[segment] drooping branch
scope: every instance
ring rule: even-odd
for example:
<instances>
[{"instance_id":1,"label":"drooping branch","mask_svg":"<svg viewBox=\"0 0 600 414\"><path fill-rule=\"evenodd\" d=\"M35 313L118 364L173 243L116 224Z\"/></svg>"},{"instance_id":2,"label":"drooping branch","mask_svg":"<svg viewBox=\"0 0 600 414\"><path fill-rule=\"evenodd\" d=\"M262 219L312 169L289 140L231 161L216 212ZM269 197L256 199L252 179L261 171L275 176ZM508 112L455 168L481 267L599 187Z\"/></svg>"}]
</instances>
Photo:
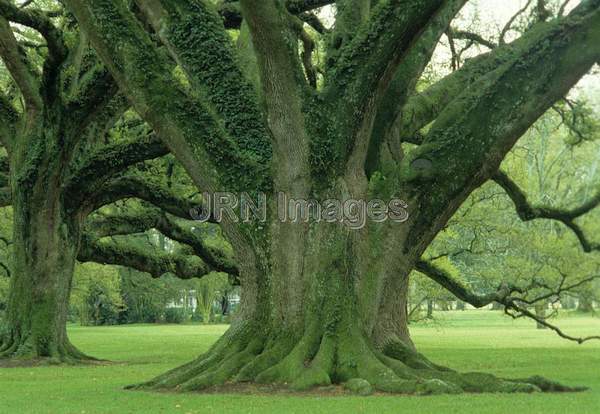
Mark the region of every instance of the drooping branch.
<instances>
[{"instance_id":1,"label":"drooping branch","mask_svg":"<svg viewBox=\"0 0 600 414\"><path fill-rule=\"evenodd\" d=\"M159 181L146 175L134 174L124 174L109 181L97 189L93 196L86 200L82 200L85 210L90 212L122 199L135 198L146 201L177 217L185 219L190 219L192 209L202 208L202 204L177 195L170 189ZM73 208L80 207L79 205L73 205Z\"/></svg>"},{"instance_id":2,"label":"drooping branch","mask_svg":"<svg viewBox=\"0 0 600 414\"><path fill-rule=\"evenodd\" d=\"M524 221L529 221L537 219L549 219L561 222L573 231L585 252L590 252L594 250L600 250L600 245L592 243L586 237L583 230L574 220L586 214L595 208L600 204L600 191L580 206L571 210L554 208L543 206L534 206L529 203L526 195L520 187L504 172L499 171L493 176L493 180L504 189L513 202L517 213L520 219Z\"/></svg>"},{"instance_id":3,"label":"drooping branch","mask_svg":"<svg viewBox=\"0 0 600 414\"><path fill-rule=\"evenodd\" d=\"M155 249L145 249L123 242L111 240L95 240L84 236L78 255L78 260L82 262L93 262L103 264L119 265L128 267L151 274L155 279L167 274L172 274L182 279L200 278L212 271L198 256L179 253L169 253Z\"/></svg>"},{"instance_id":4,"label":"drooping branch","mask_svg":"<svg viewBox=\"0 0 600 414\"><path fill-rule=\"evenodd\" d=\"M146 207L142 209L128 210L122 213L106 215L107 214L98 214L89 218L86 223L87 232L95 235L99 238L108 236L125 235L145 232L151 229L155 229L170 239L191 247L196 255L214 270L238 276L239 272L230 254L220 249L210 246L197 231L194 231L194 224L188 222L184 224L169 214L165 214L158 208Z\"/></svg>"},{"instance_id":5,"label":"drooping branch","mask_svg":"<svg viewBox=\"0 0 600 414\"><path fill-rule=\"evenodd\" d=\"M527 289L516 287L504 283L497 291L485 294L478 294L470 290L452 278L452 276L430 262L424 261L419 261L414 268L449 291L459 299L464 301L475 307L480 308L488 305L494 302L504 305L506 313L514 318L526 317L534 320L538 323L554 331L562 338L574 341L580 344L590 340L600 340L600 336L575 337L564 333L561 329L550 323L545 319L533 313L527 309L528 305L547 300L550 297L559 296L563 293L590 282L598 278L600 276L595 276L565 287L563 282L554 290L549 293L540 296L535 299L528 299L513 295L516 293L523 295L527 294Z\"/></svg>"},{"instance_id":6,"label":"drooping branch","mask_svg":"<svg viewBox=\"0 0 600 414\"><path fill-rule=\"evenodd\" d=\"M515 292L520 292L519 288L513 286L505 285L501 286L497 291L485 294L478 294L472 291L467 287L457 281L441 269L428 261L418 261L414 268L428 277L453 294L458 298L468 303L477 308L484 307L494 302L502 303L510 295Z\"/></svg>"}]
</instances>

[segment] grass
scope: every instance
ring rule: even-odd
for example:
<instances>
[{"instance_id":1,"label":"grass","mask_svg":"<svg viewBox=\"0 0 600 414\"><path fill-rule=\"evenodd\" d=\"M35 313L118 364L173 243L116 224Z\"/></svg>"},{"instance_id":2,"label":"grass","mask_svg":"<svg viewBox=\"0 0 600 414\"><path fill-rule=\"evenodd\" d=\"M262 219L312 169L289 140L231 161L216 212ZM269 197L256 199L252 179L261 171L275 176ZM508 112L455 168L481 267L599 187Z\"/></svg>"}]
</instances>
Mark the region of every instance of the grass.
<instances>
[{"instance_id":1,"label":"grass","mask_svg":"<svg viewBox=\"0 0 600 414\"><path fill-rule=\"evenodd\" d=\"M412 327L412 334L419 349L436 362L465 371L484 371L507 377L523 377L538 374L573 385L591 386L591 391L573 394L535 394L531 395L473 394L424 397L392 396L374 396L366 397L344 396L329 397L319 396L188 394L155 393L123 390L123 386L141 381L188 361L207 349L225 330L227 326L167 325L143 325L104 327L69 327L72 340L83 352L119 363L106 366L12 368L0 369L0 413L67 413L71 414L116 413L370 413L404 412L423 413L499 413L516 412L539 413L600 413L600 341L579 345L561 339L549 331L536 330L530 321L512 321L492 311L439 312L440 323ZM560 324L574 334L600 333L600 318L576 316L561 319Z\"/></svg>"}]
</instances>

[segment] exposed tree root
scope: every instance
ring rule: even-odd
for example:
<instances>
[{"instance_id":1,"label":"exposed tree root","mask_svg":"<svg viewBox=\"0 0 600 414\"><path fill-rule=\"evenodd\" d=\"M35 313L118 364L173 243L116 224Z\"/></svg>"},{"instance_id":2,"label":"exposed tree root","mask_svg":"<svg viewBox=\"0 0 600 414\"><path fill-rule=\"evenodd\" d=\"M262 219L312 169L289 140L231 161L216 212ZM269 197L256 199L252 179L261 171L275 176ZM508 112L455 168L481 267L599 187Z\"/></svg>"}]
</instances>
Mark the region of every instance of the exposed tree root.
<instances>
[{"instance_id":1,"label":"exposed tree root","mask_svg":"<svg viewBox=\"0 0 600 414\"><path fill-rule=\"evenodd\" d=\"M188 391L217 390L222 386L244 383L268 384L295 391L303 391L330 385L344 385L347 390L364 396L375 391L391 393L423 395L442 394L470 393L561 392L581 391L586 388L565 386L540 377L533 377L526 379L502 379L485 373L461 373L435 364L399 341L393 341L380 350L373 348L358 329L346 331L344 335L324 333L316 325L306 330L305 334L298 340L292 335L280 335L266 339L260 335L250 335L246 332L230 334L220 340L205 354L196 360L166 373L146 383L127 387L133 389Z\"/></svg>"},{"instance_id":2,"label":"exposed tree root","mask_svg":"<svg viewBox=\"0 0 600 414\"><path fill-rule=\"evenodd\" d=\"M53 344L46 346L42 349L33 342L30 337L16 337L7 335L0 341L0 367L14 367L65 364L105 363L107 361L102 361L81 352L67 340L58 344Z\"/></svg>"}]
</instances>

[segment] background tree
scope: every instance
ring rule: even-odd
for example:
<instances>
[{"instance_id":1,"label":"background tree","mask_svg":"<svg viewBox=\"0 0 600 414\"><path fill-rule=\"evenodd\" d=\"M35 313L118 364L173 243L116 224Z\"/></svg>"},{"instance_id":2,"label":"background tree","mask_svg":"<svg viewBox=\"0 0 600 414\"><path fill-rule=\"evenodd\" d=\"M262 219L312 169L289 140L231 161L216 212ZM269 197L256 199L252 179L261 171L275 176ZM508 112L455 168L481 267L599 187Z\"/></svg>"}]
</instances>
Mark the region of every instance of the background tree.
<instances>
[{"instance_id":1,"label":"background tree","mask_svg":"<svg viewBox=\"0 0 600 414\"><path fill-rule=\"evenodd\" d=\"M0 346L0 357L73 362L88 358L74 348L67 339L66 322L75 260L128 265L151 273L156 277L168 272L187 278L201 276L213 269L193 252L203 246L201 238L191 237L195 246L175 255L162 252L157 255L127 245L124 240L105 240L112 232L106 228L85 232L85 219L103 207L121 200L133 198L144 200L155 207L153 226L165 213L187 219L195 201L168 189L167 174L152 177L152 166L142 162L169 154L168 150L135 115L127 112L128 106L112 79L91 48L84 34L79 33L73 20L56 1L23 3L20 7L8 0L1 0L0 5L0 54L3 64L0 93L0 139L6 155L2 158L2 206L11 205L13 218L10 261L11 275L5 320L6 328ZM104 212L99 212L94 218L104 217Z\"/></svg>"}]
</instances>

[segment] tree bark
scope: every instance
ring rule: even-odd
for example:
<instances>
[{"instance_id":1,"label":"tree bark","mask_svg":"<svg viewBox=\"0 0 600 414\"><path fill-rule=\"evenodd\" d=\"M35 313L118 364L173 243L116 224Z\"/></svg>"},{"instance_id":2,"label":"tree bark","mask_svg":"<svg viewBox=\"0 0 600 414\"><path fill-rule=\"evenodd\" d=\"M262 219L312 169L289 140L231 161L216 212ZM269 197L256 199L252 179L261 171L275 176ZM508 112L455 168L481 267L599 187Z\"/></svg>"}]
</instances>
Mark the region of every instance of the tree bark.
<instances>
[{"instance_id":1,"label":"tree bark","mask_svg":"<svg viewBox=\"0 0 600 414\"><path fill-rule=\"evenodd\" d=\"M63 195L60 189L60 175L63 170L59 152L55 152L52 157L48 155L35 164L13 160L11 170L13 213L13 266L7 310L7 331L3 336L0 351L0 358L10 358L14 364L18 360L61 362L73 362L90 359L72 345L67 336L66 326L70 293L80 235L80 219L65 210L63 203ZM12 157L23 156L16 148ZM47 136L47 145L52 145L52 140ZM27 137L20 137L26 145ZM44 128L48 134L53 128Z\"/></svg>"},{"instance_id":2,"label":"tree bark","mask_svg":"<svg viewBox=\"0 0 600 414\"><path fill-rule=\"evenodd\" d=\"M435 364L414 350L409 338L406 320L407 274L399 278L402 289L391 293L398 299L386 302L401 311L399 317L386 319L384 325L376 322L385 315L374 312L363 312L368 307L379 309L383 292L382 273L376 271L381 257L370 258L359 253L355 230L348 229L344 224L319 223L309 227L307 250L287 249L287 260L301 262L303 271L293 293L295 299L287 301L292 292L280 290L284 287L276 281L287 280L289 276L271 272L260 276L270 279L270 302L279 308L263 308L264 314L256 313L236 319L226 334L205 354L196 360L145 383L130 388L173 389L185 391L200 390L233 382L269 383L303 390L318 386L351 383L359 379L378 391L417 394L456 393L465 391L480 392L531 392L539 389L534 380L514 381L502 380L486 374L462 374ZM361 270L370 267L376 272L365 272ZM264 268L273 269L266 263Z\"/></svg>"}]
</instances>

